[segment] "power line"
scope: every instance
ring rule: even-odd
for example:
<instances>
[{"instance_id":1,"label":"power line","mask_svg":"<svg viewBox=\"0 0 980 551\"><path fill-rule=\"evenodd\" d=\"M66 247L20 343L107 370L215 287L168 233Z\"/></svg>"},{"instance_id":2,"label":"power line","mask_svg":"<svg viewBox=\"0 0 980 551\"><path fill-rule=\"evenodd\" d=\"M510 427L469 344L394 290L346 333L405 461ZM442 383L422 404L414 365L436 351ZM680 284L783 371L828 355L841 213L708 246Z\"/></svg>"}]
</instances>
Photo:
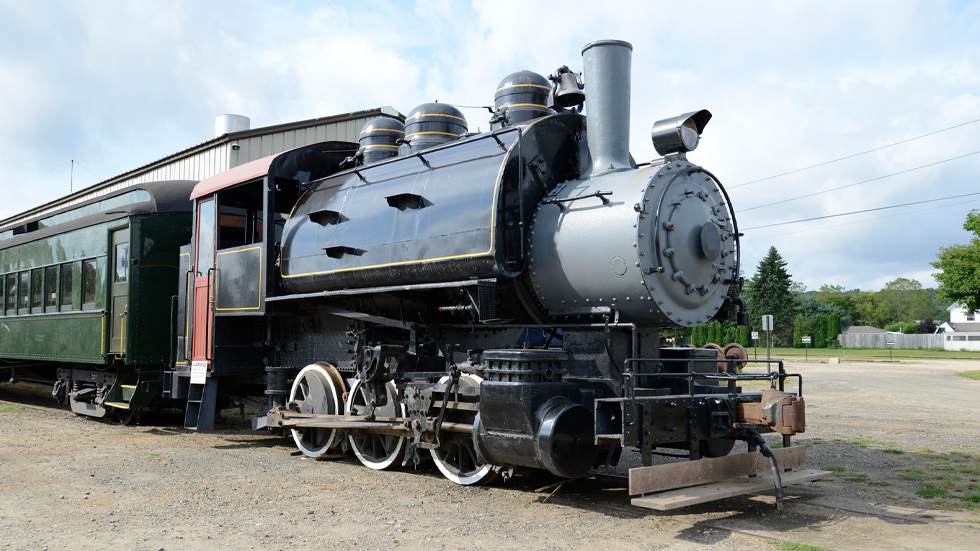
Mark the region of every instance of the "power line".
<instances>
[{"instance_id":1,"label":"power line","mask_svg":"<svg viewBox=\"0 0 980 551\"><path fill-rule=\"evenodd\" d=\"M817 227L789 232L781 232L779 235L780 237L816 231L822 231L827 229L875 221L900 216L905 216L916 213L925 212L932 210L943 209L953 206L960 206L980 202L980 198L969 201L961 202L954 205L943 205L883 216L876 217L831 225L824 225Z\"/></svg>"},{"instance_id":2,"label":"power line","mask_svg":"<svg viewBox=\"0 0 980 551\"><path fill-rule=\"evenodd\" d=\"M970 153L947 159L897 172L846 185L799 196L792 198L739 210L745 212L761 208L782 204L800 199L807 198L871 182L880 180L926 168L978 154L980 154L980 151L975 151Z\"/></svg>"},{"instance_id":3,"label":"power line","mask_svg":"<svg viewBox=\"0 0 980 551\"><path fill-rule=\"evenodd\" d=\"M915 202L896 205L887 206L829 215L798 220L771 224L747 228L745 228L741 231L748 231L758 229L799 223L819 220L851 215L903 207L929 203L946 200L971 196L980 195L980 191L972 193Z\"/></svg>"},{"instance_id":4,"label":"power line","mask_svg":"<svg viewBox=\"0 0 980 551\"><path fill-rule=\"evenodd\" d=\"M858 153L853 154L801 168L759 179L732 186L727 186L729 190L752 184L769 180L822 166L863 155L930 136L974 123L980 122L980 118L946 128L911 138Z\"/></svg>"}]
</instances>

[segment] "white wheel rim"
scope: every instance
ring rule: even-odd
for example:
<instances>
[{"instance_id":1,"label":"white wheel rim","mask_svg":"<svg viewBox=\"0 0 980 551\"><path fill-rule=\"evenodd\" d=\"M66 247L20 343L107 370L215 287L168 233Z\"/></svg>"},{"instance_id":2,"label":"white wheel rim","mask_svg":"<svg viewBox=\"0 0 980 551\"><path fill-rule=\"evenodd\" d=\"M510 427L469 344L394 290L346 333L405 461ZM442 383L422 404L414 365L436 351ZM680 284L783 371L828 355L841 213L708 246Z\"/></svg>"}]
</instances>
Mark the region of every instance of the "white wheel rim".
<instances>
[{"instance_id":1,"label":"white wheel rim","mask_svg":"<svg viewBox=\"0 0 980 551\"><path fill-rule=\"evenodd\" d=\"M319 389L323 390L323 403L311 404L308 409L327 410L325 411L309 411L313 413L337 414L337 406L341 403L338 391L326 369L318 364L311 364L302 369L295 379L289 395L289 404L297 404L297 397L303 398L304 405L307 400L317 400L319 397L317 393ZM311 445L307 438L307 431L323 431L328 429L305 428L307 429L292 429L291 434L299 450L309 457L316 457L324 453L336 444L338 437L338 430L329 430L325 445ZM315 388L311 383L320 383L320 388Z\"/></svg>"},{"instance_id":2,"label":"white wheel rim","mask_svg":"<svg viewBox=\"0 0 980 551\"><path fill-rule=\"evenodd\" d=\"M446 463L441 457L440 450L434 449L429 449L430 453L437 467L446 478L460 485L471 485L479 483L491 474L492 465L486 464L470 474L462 475L454 468ZM483 378L469 374L460 374L460 380L478 387ZM450 376L444 376L439 381L440 384L444 384L450 380Z\"/></svg>"},{"instance_id":3,"label":"white wheel rim","mask_svg":"<svg viewBox=\"0 0 980 551\"><path fill-rule=\"evenodd\" d=\"M407 442L406 438L387 435L376 435L380 438L397 438L396 444L392 450L386 450L387 455L380 459L368 456L362 450L357 437L352 435L348 437L355 455L363 465L375 470L383 470L398 466L403 456ZM397 412L404 416L404 405L397 402L397 389L394 382L388 382L385 386L388 395L389 405L379 409L388 411L379 416L388 417ZM345 407L345 411L350 415L357 415L352 410L357 397L361 395L362 382L357 380L349 392Z\"/></svg>"}]
</instances>

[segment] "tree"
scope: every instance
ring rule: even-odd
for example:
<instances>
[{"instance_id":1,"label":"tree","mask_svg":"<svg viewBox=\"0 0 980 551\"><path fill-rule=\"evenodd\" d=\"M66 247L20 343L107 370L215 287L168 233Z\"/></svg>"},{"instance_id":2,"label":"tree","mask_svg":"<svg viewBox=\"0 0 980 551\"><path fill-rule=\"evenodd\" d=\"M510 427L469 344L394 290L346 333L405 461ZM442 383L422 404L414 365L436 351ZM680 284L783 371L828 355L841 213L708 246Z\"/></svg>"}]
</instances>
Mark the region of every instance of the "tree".
<instances>
[{"instance_id":1,"label":"tree","mask_svg":"<svg viewBox=\"0 0 980 551\"><path fill-rule=\"evenodd\" d=\"M821 286L817 294L817 300L822 304L836 308L840 318L841 322L845 328L860 320L859 314L856 308L856 297L861 293L857 290L849 291L845 291L842 285L825 285Z\"/></svg>"},{"instance_id":2,"label":"tree","mask_svg":"<svg viewBox=\"0 0 980 551\"><path fill-rule=\"evenodd\" d=\"M793 284L791 276L786 269L787 263L781 257L775 247L771 247L767 255L760 263L754 277L747 282L746 295L751 314L752 327L761 330L761 316L765 314L774 315L774 337L783 343L791 343L796 307L791 288Z\"/></svg>"},{"instance_id":3,"label":"tree","mask_svg":"<svg viewBox=\"0 0 980 551\"><path fill-rule=\"evenodd\" d=\"M963 245L955 244L941 249L937 255L938 259L930 264L941 271L933 277L939 282L938 295L941 300L956 303L963 304L968 312L980 310L980 211L974 210L969 213L963 226L967 230L973 232L974 236L969 244Z\"/></svg>"},{"instance_id":4,"label":"tree","mask_svg":"<svg viewBox=\"0 0 980 551\"><path fill-rule=\"evenodd\" d=\"M932 314L932 306L927 293L918 281L905 278L898 278L885 285L878 295L883 312L891 321L911 321L924 318Z\"/></svg>"},{"instance_id":5,"label":"tree","mask_svg":"<svg viewBox=\"0 0 980 551\"><path fill-rule=\"evenodd\" d=\"M925 318L915 327L914 332L916 334L931 334L935 333L938 326L935 321L931 318Z\"/></svg>"},{"instance_id":6,"label":"tree","mask_svg":"<svg viewBox=\"0 0 980 551\"><path fill-rule=\"evenodd\" d=\"M841 317L837 314L832 314L828 316L827 335L827 347L834 348L840 348L838 337L842 332L842 326Z\"/></svg>"}]
</instances>

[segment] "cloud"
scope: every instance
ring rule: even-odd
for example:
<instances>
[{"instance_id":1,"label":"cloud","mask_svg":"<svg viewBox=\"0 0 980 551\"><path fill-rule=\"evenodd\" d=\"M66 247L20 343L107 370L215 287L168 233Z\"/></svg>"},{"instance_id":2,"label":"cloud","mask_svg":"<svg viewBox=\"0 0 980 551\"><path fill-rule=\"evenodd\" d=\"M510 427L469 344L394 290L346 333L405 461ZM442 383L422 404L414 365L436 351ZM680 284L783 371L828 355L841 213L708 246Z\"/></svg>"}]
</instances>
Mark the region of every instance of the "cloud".
<instances>
[{"instance_id":1,"label":"cloud","mask_svg":"<svg viewBox=\"0 0 980 551\"><path fill-rule=\"evenodd\" d=\"M593 40L616 37L633 43L631 150L640 161L656 157L648 133L655 120L702 108L715 114L691 159L715 173L729 188L742 228L965 193L974 189L980 155L806 199L742 213L742 209L873 178L980 149L980 123L822 167L742 187L742 183L837 158L980 118L980 3L906 1L736 4L721 1L690 3L635 1L610 4L576 0L555 4L522 0L385 2L275 3L253 0L207 3L46 2L31 4L0 0L0 184L6 192L1 218L67 193L72 158L77 162L72 186L88 186L211 138L215 114L240 113L250 117L254 127L387 105L404 112L432 99L474 107L492 104L495 87L509 73L527 68L546 75L564 63L581 71L581 47ZM958 201L746 232L742 270L749 276L772 244L780 250L794 276L813 289L826 282L872 290L897 277L925 278L938 247L969 240L961 224L974 202ZM464 108L471 129L488 127L486 110Z\"/></svg>"}]
</instances>

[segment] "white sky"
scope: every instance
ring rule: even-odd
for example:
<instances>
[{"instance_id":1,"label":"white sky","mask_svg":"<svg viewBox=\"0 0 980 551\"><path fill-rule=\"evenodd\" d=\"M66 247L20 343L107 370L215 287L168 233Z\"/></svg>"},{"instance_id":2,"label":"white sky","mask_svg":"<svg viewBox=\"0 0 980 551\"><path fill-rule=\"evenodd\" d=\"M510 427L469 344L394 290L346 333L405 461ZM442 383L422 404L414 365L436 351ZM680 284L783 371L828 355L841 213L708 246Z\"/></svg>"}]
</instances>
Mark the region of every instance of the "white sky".
<instances>
[{"instance_id":1,"label":"white sky","mask_svg":"<svg viewBox=\"0 0 980 551\"><path fill-rule=\"evenodd\" d=\"M592 40L614 38L633 43L632 153L640 161L655 157L648 129L658 119L707 107L714 115L692 160L716 174L729 190L744 237L743 273L750 278L771 245L779 250L794 278L813 290L826 283L872 291L900 276L934 287L932 261L940 247L970 240L962 224L969 210L980 207L980 195L813 222L747 230L757 226L979 192L980 153L948 162L940 161L980 151L980 122L822 167L745 186L741 184L980 119L980 3L931 1L707 2L486 1L348 2L161 2L0 0L0 219L135 168L211 138L217 113L249 115L253 128L387 105L405 113L420 103L435 100L465 105L489 105L499 80L523 68L547 75L562 64L581 71L581 47ZM939 162L934 166L772 207L750 208ZM471 130L488 130L486 110L465 110Z\"/></svg>"}]
</instances>

